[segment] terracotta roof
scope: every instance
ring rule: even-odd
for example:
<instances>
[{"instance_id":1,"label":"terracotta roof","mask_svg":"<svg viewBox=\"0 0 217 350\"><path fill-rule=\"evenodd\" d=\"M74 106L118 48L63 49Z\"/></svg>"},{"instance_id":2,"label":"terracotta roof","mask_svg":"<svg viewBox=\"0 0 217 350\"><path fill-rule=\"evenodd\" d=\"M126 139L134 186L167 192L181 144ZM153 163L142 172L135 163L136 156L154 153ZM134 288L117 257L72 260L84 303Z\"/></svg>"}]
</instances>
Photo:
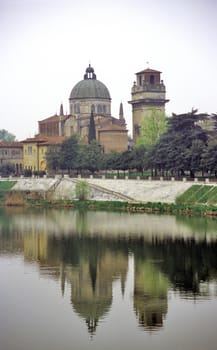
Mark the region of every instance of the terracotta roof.
<instances>
[{"instance_id":1,"label":"terracotta roof","mask_svg":"<svg viewBox=\"0 0 217 350\"><path fill-rule=\"evenodd\" d=\"M60 117L62 119L60 120L65 120L71 115L68 115L60 116L56 114L52 116L47 118L37 122L41 124L43 123L52 122L59 121Z\"/></svg>"},{"instance_id":2,"label":"terracotta roof","mask_svg":"<svg viewBox=\"0 0 217 350\"><path fill-rule=\"evenodd\" d=\"M146 69L141 71L135 74L148 73L163 73L161 71L155 70L148 68Z\"/></svg>"},{"instance_id":3,"label":"terracotta roof","mask_svg":"<svg viewBox=\"0 0 217 350\"><path fill-rule=\"evenodd\" d=\"M108 124L110 125L106 125L103 127L98 129L99 132L104 131L118 131L127 132L127 130L123 127L119 125L115 124Z\"/></svg>"},{"instance_id":4,"label":"terracotta roof","mask_svg":"<svg viewBox=\"0 0 217 350\"><path fill-rule=\"evenodd\" d=\"M109 117L100 119L99 121L99 125L102 127L106 127L108 125L117 125L122 126L122 121L121 121L118 119L114 117L110 116Z\"/></svg>"},{"instance_id":5,"label":"terracotta roof","mask_svg":"<svg viewBox=\"0 0 217 350\"><path fill-rule=\"evenodd\" d=\"M46 145L55 144L61 144L66 138L67 137L60 136L56 136L54 137L46 137L46 141L42 144L48 144Z\"/></svg>"},{"instance_id":6,"label":"terracotta roof","mask_svg":"<svg viewBox=\"0 0 217 350\"><path fill-rule=\"evenodd\" d=\"M9 147L17 148L21 148L23 146L22 143L23 142L7 142L3 141L5 142L0 142L0 147L4 147L11 148Z\"/></svg>"},{"instance_id":7,"label":"terracotta roof","mask_svg":"<svg viewBox=\"0 0 217 350\"><path fill-rule=\"evenodd\" d=\"M61 136L49 136L51 137L38 135L36 137L32 138L28 138L22 141L24 143L33 143L50 144L58 144L62 143L65 139L65 137Z\"/></svg>"}]
</instances>

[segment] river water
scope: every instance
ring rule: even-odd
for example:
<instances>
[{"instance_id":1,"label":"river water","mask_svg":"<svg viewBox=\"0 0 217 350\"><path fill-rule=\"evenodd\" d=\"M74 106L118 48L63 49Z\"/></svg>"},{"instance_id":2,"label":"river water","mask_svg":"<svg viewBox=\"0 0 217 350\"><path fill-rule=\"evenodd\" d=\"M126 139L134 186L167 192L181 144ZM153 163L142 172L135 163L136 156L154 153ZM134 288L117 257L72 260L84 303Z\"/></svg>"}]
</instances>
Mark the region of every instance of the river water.
<instances>
[{"instance_id":1,"label":"river water","mask_svg":"<svg viewBox=\"0 0 217 350\"><path fill-rule=\"evenodd\" d=\"M0 210L0 350L40 350L119 349L130 350L134 349L163 350L215 350L217 342L217 220L214 219L163 215L119 213L52 209L48 210L40 209L6 208Z\"/></svg>"}]
</instances>

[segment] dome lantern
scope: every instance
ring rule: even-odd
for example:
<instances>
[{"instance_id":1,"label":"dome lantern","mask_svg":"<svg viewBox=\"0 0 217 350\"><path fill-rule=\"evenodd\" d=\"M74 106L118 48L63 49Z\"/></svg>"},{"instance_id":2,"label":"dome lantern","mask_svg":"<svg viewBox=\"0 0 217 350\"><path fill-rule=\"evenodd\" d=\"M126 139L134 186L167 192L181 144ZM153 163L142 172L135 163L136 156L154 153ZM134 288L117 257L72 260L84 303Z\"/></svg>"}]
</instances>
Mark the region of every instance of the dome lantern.
<instances>
[{"instance_id":1,"label":"dome lantern","mask_svg":"<svg viewBox=\"0 0 217 350\"><path fill-rule=\"evenodd\" d=\"M96 73L95 75L93 67L91 67L90 63L86 70L86 74L84 76L84 80L90 79L95 80L96 80Z\"/></svg>"}]
</instances>

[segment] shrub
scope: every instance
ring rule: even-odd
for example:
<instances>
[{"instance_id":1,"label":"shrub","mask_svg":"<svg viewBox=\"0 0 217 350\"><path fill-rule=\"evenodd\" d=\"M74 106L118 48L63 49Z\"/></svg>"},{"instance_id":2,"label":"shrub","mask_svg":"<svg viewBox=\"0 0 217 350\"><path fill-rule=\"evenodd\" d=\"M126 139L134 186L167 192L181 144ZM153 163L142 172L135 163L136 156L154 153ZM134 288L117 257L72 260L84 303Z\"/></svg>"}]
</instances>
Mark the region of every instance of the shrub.
<instances>
[{"instance_id":1,"label":"shrub","mask_svg":"<svg viewBox=\"0 0 217 350\"><path fill-rule=\"evenodd\" d=\"M4 163L6 164L1 164L0 167L0 175L4 176L8 176L14 174L15 174L15 168L14 164L10 163Z\"/></svg>"},{"instance_id":2,"label":"shrub","mask_svg":"<svg viewBox=\"0 0 217 350\"><path fill-rule=\"evenodd\" d=\"M25 176L23 177L31 177L32 175L32 170L30 169L24 169L23 175Z\"/></svg>"},{"instance_id":3,"label":"shrub","mask_svg":"<svg viewBox=\"0 0 217 350\"><path fill-rule=\"evenodd\" d=\"M81 201L87 200L88 196L90 192L90 186L87 181L83 180L78 180L76 183L75 192L76 194L76 198L80 200Z\"/></svg>"},{"instance_id":4,"label":"shrub","mask_svg":"<svg viewBox=\"0 0 217 350\"><path fill-rule=\"evenodd\" d=\"M42 177L47 174L46 173L46 172L41 170L37 170L39 171L34 171L33 174L35 176Z\"/></svg>"},{"instance_id":5,"label":"shrub","mask_svg":"<svg viewBox=\"0 0 217 350\"><path fill-rule=\"evenodd\" d=\"M25 205L26 201L25 202L24 194L20 192L10 191L12 192L8 192L5 197L5 202L4 200L5 205L10 206L21 206Z\"/></svg>"}]
</instances>

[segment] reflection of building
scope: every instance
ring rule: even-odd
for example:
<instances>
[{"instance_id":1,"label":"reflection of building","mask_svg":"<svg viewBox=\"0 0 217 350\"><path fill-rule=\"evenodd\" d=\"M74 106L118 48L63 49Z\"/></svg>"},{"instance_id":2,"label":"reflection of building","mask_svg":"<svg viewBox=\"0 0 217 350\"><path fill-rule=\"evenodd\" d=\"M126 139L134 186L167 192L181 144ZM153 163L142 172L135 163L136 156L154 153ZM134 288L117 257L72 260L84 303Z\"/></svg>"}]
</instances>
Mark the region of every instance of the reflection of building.
<instances>
[{"instance_id":1,"label":"reflection of building","mask_svg":"<svg viewBox=\"0 0 217 350\"><path fill-rule=\"evenodd\" d=\"M25 262L35 262L39 267L39 271L44 277L58 280L57 289L61 286L63 294L66 285L67 289L66 297L68 297L68 286L71 292L71 302L74 310L87 325L89 331L92 335L96 330L97 324L108 312L112 306L116 307L115 299L117 288L113 289L114 298L112 294L112 287L113 281L118 278L121 282L123 292L128 268L128 254L129 250L134 256L134 271L129 270L126 298L127 305L132 299L128 300L129 284L133 285L134 278L134 292L133 299L135 314L141 327L146 330L153 331L162 327L167 313L167 291L170 286L181 292L180 297L193 297L195 301L199 298L208 299L215 293L216 279L217 245L215 233L216 229L216 223L207 219L199 220L200 228L203 222L208 238L198 235L197 222L188 217L188 224L192 226L191 238L186 238L182 226L177 226L178 236L182 231L182 238L178 238L172 222L161 220L159 224L159 234L151 230L151 235L144 229L144 225L148 226L148 220L151 216L140 222L138 215L131 215L132 225L127 220L128 214L123 213L119 216L109 213L97 212L89 212L78 217L76 213L70 210L50 210L35 209L31 211L21 208L8 208L1 209L0 232L0 254L24 254ZM174 234L165 232L164 239L160 231L160 223L162 229L168 227L168 222L174 229ZM124 236L124 226L120 225L121 217L127 227ZM197 232L197 240L193 239L193 232ZM79 219L83 224L78 228ZM157 226L155 220L151 227ZM114 226L108 223L117 222ZM99 223L96 227L93 223Z\"/></svg>"},{"instance_id":2,"label":"reflection of building","mask_svg":"<svg viewBox=\"0 0 217 350\"><path fill-rule=\"evenodd\" d=\"M153 264L146 261L135 260L135 274L134 297L134 308L140 325L146 329L151 331L159 328L163 326L163 322L167 312L167 293L169 285L167 279Z\"/></svg>"},{"instance_id":3,"label":"reflection of building","mask_svg":"<svg viewBox=\"0 0 217 350\"><path fill-rule=\"evenodd\" d=\"M95 332L99 320L109 311L112 301L112 283L115 278L121 278L122 290L124 290L124 285L128 267L128 256L121 253L114 253L109 250L99 257L95 256L81 256L79 265L77 266L66 265L61 273L64 274L64 279L71 284L71 302L76 313L84 319L88 327L88 331L92 334Z\"/></svg>"},{"instance_id":4,"label":"reflection of building","mask_svg":"<svg viewBox=\"0 0 217 350\"><path fill-rule=\"evenodd\" d=\"M133 125L133 137L134 142L139 135L139 130L144 117L148 115L153 108L157 109L163 112L165 111L165 104L170 100L166 100L166 91L165 86L160 76L161 72L156 70L150 69L149 68L136 73L136 80L132 88L132 98L129 102L132 106L132 111L133 115L132 119Z\"/></svg>"},{"instance_id":5,"label":"reflection of building","mask_svg":"<svg viewBox=\"0 0 217 350\"><path fill-rule=\"evenodd\" d=\"M40 270L40 274L54 278L56 280L60 278L60 259L58 251L53 252L50 248L48 235L43 231L41 232L30 232L25 234L23 240L23 249L24 253L25 261L29 262L30 261L37 261L39 265Z\"/></svg>"}]
</instances>

